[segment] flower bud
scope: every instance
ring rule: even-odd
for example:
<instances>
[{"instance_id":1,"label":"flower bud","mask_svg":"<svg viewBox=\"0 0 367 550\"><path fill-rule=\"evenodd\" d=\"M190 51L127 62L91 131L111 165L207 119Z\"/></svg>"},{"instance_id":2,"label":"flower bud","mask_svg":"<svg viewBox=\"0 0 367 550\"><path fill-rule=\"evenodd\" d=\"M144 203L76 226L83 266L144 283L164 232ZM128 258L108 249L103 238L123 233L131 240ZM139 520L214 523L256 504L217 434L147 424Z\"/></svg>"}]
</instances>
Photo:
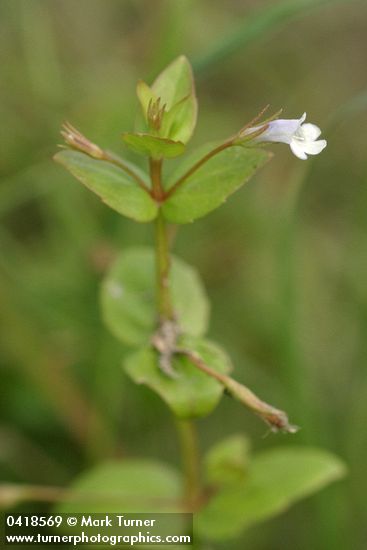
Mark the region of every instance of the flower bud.
<instances>
[{"instance_id":1,"label":"flower bud","mask_svg":"<svg viewBox=\"0 0 367 550\"><path fill-rule=\"evenodd\" d=\"M93 158L101 160L105 158L105 153L100 147L89 140L70 124L71 123L63 123L61 134L64 138L66 144L73 149L85 153Z\"/></svg>"},{"instance_id":2,"label":"flower bud","mask_svg":"<svg viewBox=\"0 0 367 550\"><path fill-rule=\"evenodd\" d=\"M147 115L147 120L150 128L154 130L159 131L161 127L163 118L165 112L166 106L165 104L160 106L161 98L159 98L155 101L151 99L148 106Z\"/></svg>"},{"instance_id":3,"label":"flower bud","mask_svg":"<svg viewBox=\"0 0 367 550\"><path fill-rule=\"evenodd\" d=\"M252 128L248 128L239 136L242 138L252 139L253 141L262 143L269 142L284 143L289 145L294 155L303 160L307 159L309 155L318 155L327 145L327 141L323 139L318 139L321 133L320 128L314 124L310 123L305 123L306 112L298 119L281 119L273 120L264 125L260 125Z\"/></svg>"}]
</instances>

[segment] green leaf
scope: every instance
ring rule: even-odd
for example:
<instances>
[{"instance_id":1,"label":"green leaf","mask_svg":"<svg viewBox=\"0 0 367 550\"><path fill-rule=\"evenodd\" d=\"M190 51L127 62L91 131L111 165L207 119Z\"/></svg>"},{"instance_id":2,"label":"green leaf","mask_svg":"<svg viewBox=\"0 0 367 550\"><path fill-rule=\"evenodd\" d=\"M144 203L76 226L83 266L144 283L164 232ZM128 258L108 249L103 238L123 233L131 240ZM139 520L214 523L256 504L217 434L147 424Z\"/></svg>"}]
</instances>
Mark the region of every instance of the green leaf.
<instances>
[{"instance_id":1,"label":"green leaf","mask_svg":"<svg viewBox=\"0 0 367 550\"><path fill-rule=\"evenodd\" d=\"M167 135L171 139L187 143L191 137L195 127L197 118L197 102L195 94L190 94L174 105L163 117L162 132L163 135Z\"/></svg>"},{"instance_id":2,"label":"green leaf","mask_svg":"<svg viewBox=\"0 0 367 550\"><path fill-rule=\"evenodd\" d=\"M180 159L166 165L164 170L166 171L163 183L166 191L167 191L186 173L199 161L210 152L221 145L222 141L205 142L198 146Z\"/></svg>"},{"instance_id":3,"label":"green leaf","mask_svg":"<svg viewBox=\"0 0 367 550\"><path fill-rule=\"evenodd\" d=\"M210 449L205 458L206 476L209 484L219 485L231 483L236 483L244 479L248 471L250 444L249 439L241 434L237 434L226 438Z\"/></svg>"},{"instance_id":4,"label":"green leaf","mask_svg":"<svg viewBox=\"0 0 367 550\"><path fill-rule=\"evenodd\" d=\"M148 343L156 327L157 313L155 280L156 276L154 252L148 248L133 248L125 251L115 262L102 284L101 297L102 314L105 322L113 334L122 341L130 345L139 345ZM196 271L180 259L173 257L170 278L173 305L182 331L195 336L200 336L206 331L209 314L209 305L204 288Z\"/></svg>"},{"instance_id":5,"label":"green leaf","mask_svg":"<svg viewBox=\"0 0 367 550\"><path fill-rule=\"evenodd\" d=\"M86 472L76 479L68 492L68 499L55 506L55 514L63 513L70 515L80 514L87 518L90 514L96 520L96 514L108 515L112 525L104 526L83 525L83 530L89 537L98 536L105 536L114 537L128 535L138 537L141 531L148 531L151 537L157 536L164 537L178 534L190 534L186 531L191 528L189 516L182 514L182 504L183 482L181 475L168 464L147 460L109 461ZM140 520L152 520L152 512L160 515L153 525L146 527L136 526L120 527L116 515L124 516L123 520L131 518L136 519L136 513ZM65 522L58 530L58 534L80 534L72 527L68 527ZM85 548L95 548L95 544L85 544ZM162 544L154 548L166 548Z\"/></svg>"},{"instance_id":6,"label":"green leaf","mask_svg":"<svg viewBox=\"0 0 367 550\"><path fill-rule=\"evenodd\" d=\"M196 125L198 108L191 65L185 56L180 56L169 65L156 79L152 87L152 91L156 96L161 98L163 104L166 104L166 112L162 129L164 136L169 138L187 143L191 137Z\"/></svg>"},{"instance_id":7,"label":"green leaf","mask_svg":"<svg viewBox=\"0 0 367 550\"><path fill-rule=\"evenodd\" d=\"M70 489L70 499L57 505L57 513L100 513L109 512L113 513L150 512L166 512L179 511L175 506L176 501L178 506L182 491L182 481L179 473L168 465L153 461L133 459L135 460L112 461L102 464L83 474L74 481Z\"/></svg>"},{"instance_id":8,"label":"green leaf","mask_svg":"<svg viewBox=\"0 0 367 550\"><path fill-rule=\"evenodd\" d=\"M170 139L158 137L149 134L137 133L123 133L123 139L126 145L132 150L143 155L152 157L156 159L163 158L173 158L184 153L185 149L185 145L179 141L174 141Z\"/></svg>"},{"instance_id":9,"label":"green leaf","mask_svg":"<svg viewBox=\"0 0 367 550\"><path fill-rule=\"evenodd\" d=\"M139 101L141 105L142 111L146 122L148 122L147 112L150 102L157 102L158 98L151 88L143 80L139 80L137 86L136 90Z\"/></svg>"},{"instance_id":10,"label":"green leaf","mask_svg":"<svg viewBox=\"0 0 367 550\"><path fill-rule=\"evenodd\" d=\"M158 132L161 138L165 138L184 143L187 143L191 137L195 127L197 119L197 112L198 108L191 65L185 56L180 56L164 69L157 78L150 88L144 81L139 81L137 87L137 94L141 105L145 120L148 124L148 120L147 111L150 103L156 103L160 98L160 107L165 106L165 111L163 117L162 125Z\"/></svg>"},{"instance_id":11,"label":"green leaf","mask_svg":"<svg viewBox=\"0 0 367 550\"><path fill-rule=\"evenodd\" d=\"M234 486L226 486L214 496L207 506L197 516L197 527L201 535L212 540L218 540L236 537L245 529L259 522L281 513L293 503L312 494L345 475L346 469L342 461L330 453L317 449L301 447L282 447L284 448L264 452L256 456L252 462L248 478Z\"/></svg>"},{"instance_id":12,"label":"green leaf","mask_svg":"<svg viewBox=\"0 0 367 550\"><path fill-rule=\"evenodd\" d=\"M179 56L160 73L152 85L152 90L156 97L160 97L163 104L165 104L168 111L177 103L194 92L193 87L193 76L191 66L188 60L185 56Z\"/></svg>"},{"instance_id":13,"label":"green leaf","mask_svg":"<svg viewBox=\"0 0 367 550\"><path fill-rule=\"evenodd\" d=\"M250 179L261 166L270 158L271 154L260 149L246 148L239 146L233 146L215 155L185 180L163 205L163 212L166 219L174 223L187 223L203 216L217 208L234 192ZM179 168L177 172L171 175L168 184L169 188L183 175L183 169ZM194 152L192 165L198 160L198 153ZM205 146L205 153L209 146ZM185 166L189 165L187 160Z\"/></svg>"},{"instance_id":14,"label":"green leaf","mask_svg":"<svg viewBox=\"0 0 367 550\"><path fill-rule=\"evenodd\" d=\"M54 159L63 166L84 185L99 196L103 202L119 213L140 222L147 222L152 220L157 216L158 207L156 203L147 192L143 190L133 178L123 170L114 165L104 161L94 159L83 153L70 150L63 150L55 155ZM143 181L147 181L144 173L134 166L133 169ZM123 162L130 168L132 165L126 161Z\"/></svg>"},{"instance_id":15,"label":"green leaf","mask_svg":"<svg viewBox=\"0 0 367 550\"><path fill-rule=\"evenodd\" d=\"M207 415L213 410L220 400L223 393L223 386L218 382L201 371L190 362L187 357L177 355L173 358L172 365L173 369L177 375L177 378L171 378L161 371L158 364L158 353L151 348L145 348L131 355L125 360L124 367L128 375L137 383L146 385L159 394L177 416L181 418L193 418ZM231 369L230 360L223 350L212 342L183 337L180 345L196 352L210 367L219 372L226 373Z\"/></svg>"}]
</instances>

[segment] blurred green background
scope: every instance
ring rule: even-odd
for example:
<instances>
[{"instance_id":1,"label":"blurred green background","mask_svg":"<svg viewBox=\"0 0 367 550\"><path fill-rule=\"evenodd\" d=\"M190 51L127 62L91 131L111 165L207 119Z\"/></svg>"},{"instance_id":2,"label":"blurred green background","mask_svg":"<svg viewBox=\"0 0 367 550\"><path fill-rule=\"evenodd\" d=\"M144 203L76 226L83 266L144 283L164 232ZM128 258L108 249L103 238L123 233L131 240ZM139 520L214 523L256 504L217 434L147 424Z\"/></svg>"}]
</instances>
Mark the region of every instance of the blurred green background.
<instances>
[{"instance_id":1,"label":"blurred green background","mask_svg":"<svg viewBox=\"0 0 367 550\"><path fill-rule=\"evenodd\" d=\"M199 269L213 304L211 335L229 350L236 366L235 375L270 402L288 411L291 421L303 427L296 436L268 435L262 423L226 397L212 416L198 422L202 450L222 437L240 431L250 435L255 450L286 444L312 444L335 452L347 462L350 476L260 527L254 528L229 547L256 550L311 549L366 549L367 379L367 246L366 66L367 38L367 6L365 1L173 0L0 0L0 130L1 152L0 219L1 414L0 433L0 474L3 482L64 486L84 469L108 457L141 456L161 458L176 465L179 455L174 424L166 406L150 390L132 385L119 367L124 350L102 325L98 304L99 283L114 254L130 245L151 243L151 227L127 221L104 206L50 159L60 141L59 127L66 118L98 144L122 152L121 133L134 128L136 107L135 86L138 77L149 81L175 56L184 52L194 64L200 113L193 144L230 135L270 102L273 110L284 107L284 117L295 118L307 110L308 120L320 125L329 145L323 154L306 162L295 159L286 146L273 146L276 156L260 174L217 211L178 232L174 251Z\"/></svg>"}]
</instances>

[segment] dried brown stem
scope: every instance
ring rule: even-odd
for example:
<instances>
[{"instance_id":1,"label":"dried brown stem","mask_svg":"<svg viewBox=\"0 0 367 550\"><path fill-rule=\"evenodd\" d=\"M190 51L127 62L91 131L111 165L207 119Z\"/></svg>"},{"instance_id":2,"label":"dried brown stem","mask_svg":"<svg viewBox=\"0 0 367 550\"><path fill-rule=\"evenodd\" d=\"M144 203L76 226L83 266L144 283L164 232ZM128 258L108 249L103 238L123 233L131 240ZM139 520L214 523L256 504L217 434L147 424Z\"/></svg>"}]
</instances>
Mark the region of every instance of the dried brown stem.
<instances>
[{"instance_id":1,"label":"dried brown stem","mask_svg":"<svg viewBox=\"0 0 367 550\"><path fill-rule=\"evenodd\" d=\"M262 419L271 427L272 431L281 431L290 433L294 433L299 429L295 426L290 424L287 415L284 411L277 409L263 401L253 393L250 389L236 381L230 377L214 370L205 363L198 354L188 349L182 348L176 348L175 352L184 355L189 359L191 363L204 372L221 383L226 390L231 396L239 401Z\"/></svg>"}]
</instances>

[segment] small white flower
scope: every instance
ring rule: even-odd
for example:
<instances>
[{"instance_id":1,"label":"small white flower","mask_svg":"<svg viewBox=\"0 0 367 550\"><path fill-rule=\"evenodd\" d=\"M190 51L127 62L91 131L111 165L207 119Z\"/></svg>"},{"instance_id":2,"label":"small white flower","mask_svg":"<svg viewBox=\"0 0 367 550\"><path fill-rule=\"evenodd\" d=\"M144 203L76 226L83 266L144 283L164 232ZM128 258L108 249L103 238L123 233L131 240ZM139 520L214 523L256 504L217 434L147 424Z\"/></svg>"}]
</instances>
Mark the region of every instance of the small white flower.
<instances>
[{"instance_id":1,"label":"small white flower","mask_svg":"<svg viewBox=\"0 0 367 550\"><path fill-rule=\"evenodd\" d=\"M306 116L305 112L300 119L281 119L270 121L266 130L254 139L254 141L261 142L277 142L289 144L292 151L297 157L303 160L308 159L307 155L317 155L327 146L327 140L317 140L321 133L320 128L312 123L304 123ZM261 125L256 127L247 129L244 134L248 136L252 133L260 129L265 125Z\"/></svg>"}]
</instances>

